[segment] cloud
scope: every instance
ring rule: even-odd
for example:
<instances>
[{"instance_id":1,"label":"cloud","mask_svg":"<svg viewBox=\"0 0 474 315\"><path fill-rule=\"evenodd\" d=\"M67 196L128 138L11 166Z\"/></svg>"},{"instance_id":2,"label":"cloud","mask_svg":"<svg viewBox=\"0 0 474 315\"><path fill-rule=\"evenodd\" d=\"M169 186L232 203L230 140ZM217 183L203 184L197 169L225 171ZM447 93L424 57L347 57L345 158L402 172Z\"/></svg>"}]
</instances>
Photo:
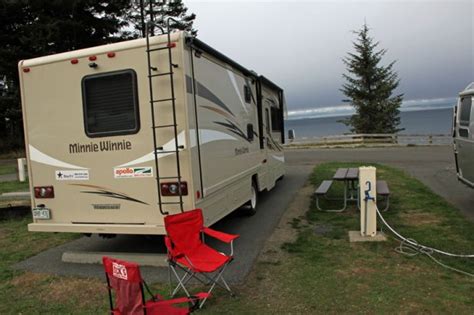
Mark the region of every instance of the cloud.
<instances>
[{"instance_id":1,"label":"cloud","mask_svg":"<svg viewBox=\"0 0 474 315\"><path fill-rule=\"evenodd\" d=\"M352 106L345 104L340 105L321 107L316 108L288 110L288 119L305 119L310 118L333 117L351 115L355 113L354 109ZM405 100L400 107L401 112L439 109L452 108L456 103L456 98L452 97L448 98L419 99Z\"/></svg>"}]
</instances>

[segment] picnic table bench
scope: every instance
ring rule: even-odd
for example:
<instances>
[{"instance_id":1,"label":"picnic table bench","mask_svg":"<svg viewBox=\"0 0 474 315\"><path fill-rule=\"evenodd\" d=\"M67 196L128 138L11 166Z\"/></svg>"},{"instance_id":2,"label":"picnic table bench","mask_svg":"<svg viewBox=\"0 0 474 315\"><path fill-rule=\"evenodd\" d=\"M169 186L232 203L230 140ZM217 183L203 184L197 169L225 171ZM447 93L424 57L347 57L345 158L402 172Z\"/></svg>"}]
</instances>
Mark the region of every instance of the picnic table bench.
<instances>
[{"instance_id":1,"label":"picnic table bench","mask_svg":"<svg viewBox=\"0 0 474 315\"><path fill-rule=\"evenodd\" d=\"M359 194L357 185L359 172L357 168L338 168L333 176L332 180L323 180L316 190L315 192L317 209L322 211L337 212L341 212L346 209L348 201L357 201L357 205L359 205ZM388 210L389 204L390 191L387 182L383 180L377 180L376 187L377 196L380 196L385 202L385 206L382 211ZM335 181L344 181L344 191L343 198L333 198L331 199L327 197L329 191L334 182ZM322 197L328 200L343 200L343 207L340 209L336 209L324 210L320 207L319 200Z\"/></svg>"}]
</instances>

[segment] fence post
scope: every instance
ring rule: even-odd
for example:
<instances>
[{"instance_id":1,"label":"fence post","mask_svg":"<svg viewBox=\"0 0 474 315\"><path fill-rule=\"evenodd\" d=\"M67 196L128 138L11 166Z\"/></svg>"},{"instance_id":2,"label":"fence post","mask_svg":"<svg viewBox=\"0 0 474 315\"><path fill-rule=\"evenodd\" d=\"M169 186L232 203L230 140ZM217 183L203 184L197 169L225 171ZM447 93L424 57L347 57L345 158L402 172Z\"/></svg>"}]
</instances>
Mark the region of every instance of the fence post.
<instances>
[{"instance_id":1,"label":"fence post","mask_svg":"<svg viewBox=\"0 0 474 315\"><path fill-rule=\"evenodd\" d=\"M26 173L25 169L26 159L24 158L19 158L17 159L18 173L18 178L20 182L25 182L26 180Z\"/></svg>"}]
</instances>

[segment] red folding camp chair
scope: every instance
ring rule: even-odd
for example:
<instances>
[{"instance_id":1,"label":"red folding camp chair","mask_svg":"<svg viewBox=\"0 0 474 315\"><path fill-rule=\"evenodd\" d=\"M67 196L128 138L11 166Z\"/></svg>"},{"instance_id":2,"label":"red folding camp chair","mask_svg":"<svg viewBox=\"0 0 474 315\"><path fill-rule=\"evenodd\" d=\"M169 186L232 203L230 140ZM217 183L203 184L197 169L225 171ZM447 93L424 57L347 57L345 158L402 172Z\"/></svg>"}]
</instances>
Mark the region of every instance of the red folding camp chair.
<instances>
[{"instance_id":1,"label":"red folding camp chair","mask_svg":"<svg viewBox=\"0 0 474 315\"><path fill-rule=\"evenodd\" d=\"M209 295L216 285L221 286L233 295L231 290L223 277L223 273L227 266L233 259L233 241L240 235L232 235L213 230L203 226L203 218L201 208L178 214L165 216L164 220L167 233L165 238L165 242L168 252L168 259L170 271L172 271L178 280L178 284L172 293L173 297L181 288L189 298L191 295L185 286L193 277L205 285L211 285L208 293ZM219 240L230 244L230 254L228 255L217 251L204 243L204 234L208 235ZM184 273L183 277L178 275L177 268L181 269ZM199 307L202 307L207 298L206 296L200 303Z\"/></svg>"},{"instance_id":2,"label":"red folding camp chair","mask_svg":"<svg viewBox=\"0 0 474 315\"><path fill-rule=\"evenodd\" d=\"M110 308L112 315L151 315L160 314L179 315L190 314L198 305L199 300L203 299L208 297L208 293L200 293L196 295L182 298L177 298L169 300L163 300L161 296L152 294L146 283L141 276L139 267L137 264L107 257L103 257L103 263L105 270L108 288ZM144 287L151 296L151 299L146 302L145 297ZM187 302L190 307L177 307L176 304L182 304ZM112 290L115 292L115 307L113 302Z\"/></svg>"}]
</instances>

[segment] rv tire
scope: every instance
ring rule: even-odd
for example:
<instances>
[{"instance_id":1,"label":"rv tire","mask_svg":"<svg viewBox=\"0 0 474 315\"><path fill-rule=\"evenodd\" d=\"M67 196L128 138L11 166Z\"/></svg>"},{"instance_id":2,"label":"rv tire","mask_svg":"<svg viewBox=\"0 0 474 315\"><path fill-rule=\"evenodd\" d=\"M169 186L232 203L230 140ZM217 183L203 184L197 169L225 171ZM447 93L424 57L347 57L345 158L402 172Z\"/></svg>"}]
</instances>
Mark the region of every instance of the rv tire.
<instances>
[{"instance_id":1,"label":"rv tire","mask_svg":"<svg viewBox=\"0 0 474 315\"><path fill-rule=\"evenodd\" d=\"M258 191L257 186L254 180L252 180L251 189L251 199L246 203L245 207L246 213L247 215L251 216L255 215L257 211Z\"/></svg>"}]
</instances>

